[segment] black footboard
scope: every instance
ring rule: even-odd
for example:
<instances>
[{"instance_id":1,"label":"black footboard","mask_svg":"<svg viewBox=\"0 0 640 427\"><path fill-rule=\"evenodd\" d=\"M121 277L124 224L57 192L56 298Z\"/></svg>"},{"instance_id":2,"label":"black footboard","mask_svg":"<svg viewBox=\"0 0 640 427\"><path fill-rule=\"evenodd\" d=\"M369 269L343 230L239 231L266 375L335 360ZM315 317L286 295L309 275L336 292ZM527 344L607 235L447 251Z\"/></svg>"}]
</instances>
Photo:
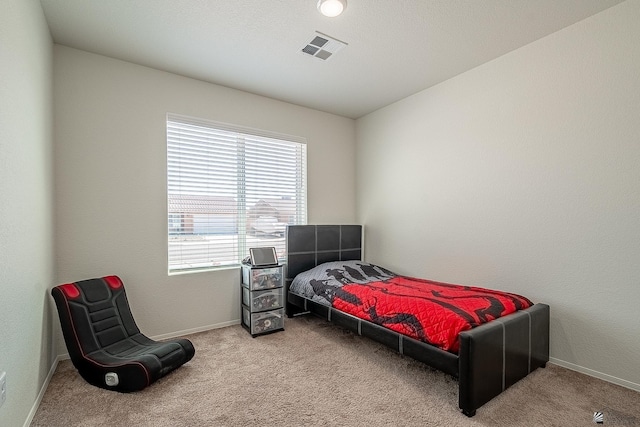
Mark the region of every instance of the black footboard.
<instances>
[{"instance_id":1,"label":"black footboard","mask_svg":"<svg viewBox=\"0 0 640 427\"><path fill-rule=\"evenodd\" d=\"M538 367L544 367L549 359L549 305L537 304L527 309L501 318L460 334L459 369L459 406L466 415L473 416L478 408L527 375Z\"/></svg>"}]
</instances>

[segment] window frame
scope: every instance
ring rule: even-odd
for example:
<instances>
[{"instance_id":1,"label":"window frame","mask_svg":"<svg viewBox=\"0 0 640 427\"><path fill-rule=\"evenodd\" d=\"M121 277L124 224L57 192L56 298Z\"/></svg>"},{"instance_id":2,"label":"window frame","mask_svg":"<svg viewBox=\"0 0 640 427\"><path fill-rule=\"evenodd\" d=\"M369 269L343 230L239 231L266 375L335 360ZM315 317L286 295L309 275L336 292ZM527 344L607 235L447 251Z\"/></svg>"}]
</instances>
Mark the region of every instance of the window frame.
<instances>
[{"instance_id":1,"label":"window frame","mask_svg":"<svg viewBox=\"0 0 640 427\"><path fill-rule=\"evenodd\" d=\"M279 154L275 144L291 145L287 151L293 151L295 155L288 154L287 161L296 163L294 173L286 176L296 184L292 187L295 194L293 198L295 206L293 214L294 221L287 224L307 224L307 188L307 143L306 138L204 119L196 118L167 112L166 119L166 180L167 210L165 214L167 243L167 270L169 275L220 270L239 267L242 259L248 255L249 246L257 246L248 242L249 234L247 227L249 218L247 213L250 209L247 202L247 192L256 187L257 173L253 178L253 188L247 183L250 166L255 168L262 158L256 155L257 151L249 155L246 145L251 145L256 149L264 149L267 155L272 156L267 162L277 163L273 156ZM194 126L200 128L211 129L212 143L216 142L215 133L230 133L235 135L235 148L238 154L235 161L237 189L235 193L235 210L233 216L237 229L236 233L237 247L230 246L228 255L232 260L219 265L207 265L189 266L184 262L178 267L174 261L180 258L188 260L188 256L172 256L171 241L186 242L175 238L176 235L195 236L200 234L186 232L183 225L177 225L176 218L185 216L185 212L178 212L171 208L172 198L187 197L218 197L203 190L201 195L188 194L172 191L172 186L176 186L175 166L170 163L176 159L171 151L174 147L170 138L175 138L176 127L182 126ZM282 247L278 255L284 256L284 232L277 243ZM266 177L274 180L274 187L278 183L277 176L267 173ZM281 201L292 200L281 194ZM193 192L193 189L186 185L187 192ZM228 184L226 177L219 182ZM263 199L261 195L254 207ZM219 152L228 154L224 148ZM211 180L211 175L202 174ZM291 215L285 215L287 219L291 219ZM274 246L272 243L261 246ZM247 157L255 157L248 161ZM186 166L185 171L191 171Z\"/></svg>"}]
</instances>

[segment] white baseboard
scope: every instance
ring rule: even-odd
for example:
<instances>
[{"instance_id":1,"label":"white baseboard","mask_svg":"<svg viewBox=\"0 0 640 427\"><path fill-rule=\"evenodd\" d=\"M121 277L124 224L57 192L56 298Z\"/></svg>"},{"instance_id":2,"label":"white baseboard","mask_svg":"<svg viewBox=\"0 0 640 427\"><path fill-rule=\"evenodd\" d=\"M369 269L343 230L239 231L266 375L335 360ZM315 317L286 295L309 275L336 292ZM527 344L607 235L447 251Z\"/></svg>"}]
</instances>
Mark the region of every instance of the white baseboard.
<instances>
[{"instance_id":1,"label":"white baseboard","mask_svg":"<svg viewBox=\"0 0 640 427\"><path fill-rule=\"evenodd\" d=\"M558 359L550 357L549 362L568 369L588 375L614 384L637 391L640 391L640 384L635 383L600 372Z\"/></svg>"},{"instance_id":2,"label":"white baseboard","mask_svg":"<svg viewBox=\"0 0 640 427\"><path fill-rule=\"evenodd\" d=\"M160 335L151 337L150 338L154 340L164 340L188 335L206 331L230 326L240 324L240 319L236 319L238 320L234 320L206 326L180 331Z\"/></svg>"},{"instance_id":3,"label":"white baseboard","mask_svg":"<svg viewBox=\"0 0 640 427\"><path fill-rule=\"evenodd\" d=\"M229 326L240 324L240 319L199 327L181 331L178 331L160 335L150 337L151 339L156 340L164 340L188 335ZM68 360L70 357L68 353L64 353L57 356L57 361Z\"/></svg>"},{"instance_id":4,"label":"white baseboard","mask_svg":"<svg viewBox=\"0 0 640 427\"><path fill-rule=\"evenodd\" d=\"M56 356L55 360L54 360L37 397L22 427L29 427L37 411L45 393L52 378L55 372L59 362L61 360L60 356Z\"/></svg>"}]
</instances>

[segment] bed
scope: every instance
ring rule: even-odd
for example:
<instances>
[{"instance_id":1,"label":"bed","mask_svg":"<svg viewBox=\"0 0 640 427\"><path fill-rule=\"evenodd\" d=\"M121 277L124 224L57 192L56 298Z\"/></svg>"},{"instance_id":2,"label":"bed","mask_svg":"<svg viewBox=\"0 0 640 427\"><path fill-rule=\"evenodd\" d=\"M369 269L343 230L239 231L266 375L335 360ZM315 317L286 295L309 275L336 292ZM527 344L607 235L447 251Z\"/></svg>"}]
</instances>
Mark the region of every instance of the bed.
<instances>
[{"instance_id":1,"label":"bed","mask_svg":"<svg viewBox=\"0 0 640 427\"><path fill-rule=\"evenodd\" d=\"M380 321L380 316L366 320L344 311L337 309L317 296L301 291L298 282L293 290L294 278L300 274L311 271L322 264L339 261L363 261L362 240L362 225L297 225L288 227L286 233L287 256L285 273L286 313L288 317L311 313L356 333L379 342L406 356L411 357L457 378L459 386L459 406L463 413L469 417L475 416L476 410L506 389L539 367L545 367L549 359L549 306L541 303L534 304L467 330L460 331L457 340L449 346L434 345L434 341L407 332L407 328L390 328L389 323ZM341 298L345 311L355 292L350 288ZM383 268L379 268L379 279L387 283L392 273ZM337 275L338 279L346 283L353 282L351 275L345 279Z\"/></svg>"}]
</instances>

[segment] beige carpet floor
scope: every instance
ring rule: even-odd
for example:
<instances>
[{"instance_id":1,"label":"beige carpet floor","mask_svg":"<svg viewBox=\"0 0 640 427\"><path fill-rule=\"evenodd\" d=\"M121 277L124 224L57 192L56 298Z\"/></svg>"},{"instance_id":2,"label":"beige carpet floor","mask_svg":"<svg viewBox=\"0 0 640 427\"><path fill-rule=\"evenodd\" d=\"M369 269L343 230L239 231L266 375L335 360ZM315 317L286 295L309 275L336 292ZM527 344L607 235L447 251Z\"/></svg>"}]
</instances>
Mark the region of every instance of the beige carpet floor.
<instances>
[{"instance_id":1,"label":"beige carpet floor","mask_svg":"<svg viewBox=\"0 0 640 427\"><path fill-rule=\"evenodd\" d=\"M193 360L141 392L126 394L108 391L88 385L76 372L70 361L62 361L58 366L31 425L44 427L139 426L339 426L594 426L593 415L596 410L604 413L604 426L640 426L640 393L550 364L544 369L539 369L479 409L475 417L467 418L458 409L456 380L423 364L395 353L368 339L360 337L316 318L307 316L286 320L286 331L254 338L238 325L188 336L197 350Z\"/></svg>"}]
</instances>

